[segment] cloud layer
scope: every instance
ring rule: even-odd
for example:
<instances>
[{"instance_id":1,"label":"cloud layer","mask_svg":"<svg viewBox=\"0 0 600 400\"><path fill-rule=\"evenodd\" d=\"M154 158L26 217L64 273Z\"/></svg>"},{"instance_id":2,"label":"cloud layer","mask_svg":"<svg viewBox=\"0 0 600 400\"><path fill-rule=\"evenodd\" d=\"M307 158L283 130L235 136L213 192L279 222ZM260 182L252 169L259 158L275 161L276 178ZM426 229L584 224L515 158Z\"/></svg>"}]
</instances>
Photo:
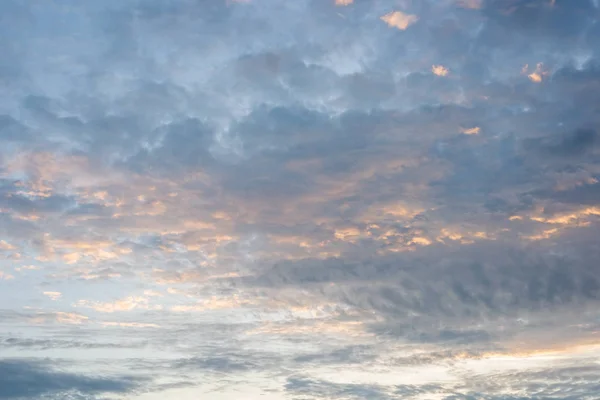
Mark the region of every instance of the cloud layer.
<instances>
[{"instance_id":1,"label":"cloud layer","mask_svg":"<svg viewBox=\"0 0 600 400\"><path fill-rule=\"evenodd\" d=\"M96 3L65 0L36 4L5 0L0 7L0 85L0 326L0 345L7 355L0 398L147 399L167 398L356 399L593 399L598 390L595 382L600 291L597 238L600 233L600 7L595 0L425 0L421 1L275 0L107 0ZM75 374L62 369L63 363L82 366Z\"/></svg>"}]
</instances>

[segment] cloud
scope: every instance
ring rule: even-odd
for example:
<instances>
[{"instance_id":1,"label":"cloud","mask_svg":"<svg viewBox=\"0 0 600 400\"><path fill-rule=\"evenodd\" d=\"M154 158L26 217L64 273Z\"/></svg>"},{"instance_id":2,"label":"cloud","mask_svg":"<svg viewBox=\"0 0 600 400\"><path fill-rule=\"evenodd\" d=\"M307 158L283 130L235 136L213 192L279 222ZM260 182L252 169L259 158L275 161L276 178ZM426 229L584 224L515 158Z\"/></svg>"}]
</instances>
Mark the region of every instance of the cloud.
<instances>
[{"instance_id":1,"label":"cloud","mask_svg":"<svg viewBox=\"0 0 600 400\"><path fill-rule=\"evenodd\" d=\"M127 369L159 380L140 388L140 398L152 398L154 388L167 388L176 397L210 397L227 390L269 396L352 398L584 398L596 388L592 381L574 379L595 370L575 370L596 353L589 344L597 330L599 202L598 126L600 37L596 1L432 1L397 1L393 7L374 1L115 1L92 2L62 1L62 7L7 0L2 5L0 79L5 95L0 97L0 301L0 323L7 334L3 346L10 357L34 355L68 363L87 359L90 378ZM30 397L76 397L75 389ZM120 393L135 400L137 392L125 388ZM99 392L78 397L102 397Z\"/></svg>"},{"instance_id":2,"label":"cloud","mask_svg":"<svg viewBox=\"0 0 600 400\"><path fill-rule=\"evenodd\" d=\"M80 300L75 303L76 307L90 308L101 313L109 313L131 311L136 309L155 310L163 309L161 305L153 305L149 303L149 299L147 297L137 296L129 296L129 297L114 301L115 302L101 302L86 300Z\"/></svg>"},{"instance_id":3,"label":"cloud","mask_svg":"<svg viewBox=\"0 0 600 400\"><path fill-rule=\"evenodd\" d=\"M14 279L14 276L10 274L6 273L2 271L0 271L0 280L10 280Z\"/></svg>"},{"instance_id":4,"label":"cloud","mask_svg":"<svg viewBox=\"0 0 600 400\"><path fill-rule=\"evenodd\" d=\"M449 72L449 70L445 67L441 65L433 65L431 71L432 69L432 73L438 76L447 76Z\"/></svg>"},{"instance_id":5,"label":"cloud","mask_svg":"<svg viewBox=\"0 0 600 400\"><path fill-rule=\"evenodd\" d=\"M560 136L549 138L543 138L540 140L532 139L525 144L533 150L539 151L544 154L554 156L580 156L594 149L597 138L597 132L591 129L580 128L572 132L567 133Z\"/></svg>"},{"instance_id":6,"label":"cloud","mask_svg":"<svg viewBox=\"0 0 600 400\"><path fill-rule=\"evenodd\" d=\"M148 323L126 322L114 322L110 321L108 322L100 322L101 325L107 327L115 327L136 328L156 328L160 327L159 325L155 324Z\"/></svg>"},{"instance_id":7,"label":"cloud","mask_svg":"<svg viewBox=\"0 0 600 400\"><path fill-rule=\"evenodd\" d=\"M44 295L55 301L61 298L62 296L62 295L60 292L48 291L42 293L44 294Z\"/></svg>"},{"instance_id":8,"label":"cloud","mask_svg":"<svg viewBox=\"0 0 600 400\"><path fill-rule=\"evenodd\" d=\"M4 250L4 251L8 250L12 250L16 248L12 245L3 240L1 241L0 242L0 250Z\"/></svg>"},{"instance_id":9,"label":"cloud","mask_svg":"<svg viewBox=\"0 0 600 400\"><path fill-rule=\"evenodd\" d=\"M213 357L211 358L191 358L179 360L175 365L176 368L191 369L204 369L213 371L217 371L229 373L234 373L237 371L243 371L257 367L251 362L246 362L242 360L237 360L224 357Z\"/></svg>"},{"instance_id":10,"label":"cloud","mask_svg":"<svg viewBox=\"0 0 600 400\"><path fill-rule=\"evenodd\" d=\"M597 366L586 364L579 366L565 366L554 369L541 368L535 371L498 374L494 376L494 380L489 380L485 383L475 380L474 385L491 399L497 399L510 398L524 392L529 396L542 397L576 398L587 399L592 399L598 389L598 385L592 378L597 371ZM508 381L516 383L512 389L506 389L504 384ZM474 396L478 392L471 392Z\"/></svg>"},{"instance_id":11,"label":"cloud","mask_svg":"<svg viewBox=\"0 0 600 400\"><path fill-rule=\"evenodd\" d=\"M142 348L148 344L144 341L130 342L121 343L115 342L108 342L90 341L71 339L66 340L56 339L36 339L21 337L8 337L0 340L0 345L6 349L17 348L22 350L33 349L37 351L41 351L57 349L119 349Z\"/></svg>"},{"instance_id":12,"label":"cloud","mask_svg":"<svg viewBox=\"0 0 600 400\"><path fill-rule=\"evenodd\" d=\"M418 16L404 13L400 11L393 11L381 17L381 19L390 26L396 28L400 30L405 30L411 25L415 23L419 20Z\"/></svg>"},{"instance_id":13,"label":"cloud","mask_svg":"<svg viewBox=\"0 0 600 400\"><path fill-rule=\"evenodd\" d=\"M137 386L137 382L130 377L106 378L58 371L45 363L34 360L22 359L6 359L0 363L0 399L32 399L47 395L56 396L65 396L71 393L79 393L84 395L108 393L127 393L131 391Z\"/></svg>"},{"instance_id":14,"label":"cloud","mask_svg":"<svg viewBox=\"0 0 600 400\"><path fill-rule=\"evenodd\" d=\"M357 384L353 385L342 385L319 381L315 381L300 377L296 378L289 378L286 386L286 390L292 393L296 393L310 396L314 398L322 398L326 396L331 398L348 399L369 397L375 399L391 399L378 388L376 387L365 386Z\"/></svg>"},{"instance_id":15,"label":"cloud","mask_svg":"<svg viewBox=\"0 0 600 400\"><path fill-rule=\"evenodd\" d=\"M78 325L83 324L87 322L89 318L86 316L77 313L69 312L57 311L53 312L47 311L37 311L37 312L28 316L29 321L33 324L42 324L53 323L74 325Z\"/></svg>"},{"instance_id":16,"label":"cloud","mask_svg":"<svg viewBox=\"0 0 600 400\"><path fill-rule=\"evenodd\" d=\"M467 135L474 135L479 134L481 129L478 127L475 127L471 128L461 128L461 132Z\"/></svg>"}]
</instances>

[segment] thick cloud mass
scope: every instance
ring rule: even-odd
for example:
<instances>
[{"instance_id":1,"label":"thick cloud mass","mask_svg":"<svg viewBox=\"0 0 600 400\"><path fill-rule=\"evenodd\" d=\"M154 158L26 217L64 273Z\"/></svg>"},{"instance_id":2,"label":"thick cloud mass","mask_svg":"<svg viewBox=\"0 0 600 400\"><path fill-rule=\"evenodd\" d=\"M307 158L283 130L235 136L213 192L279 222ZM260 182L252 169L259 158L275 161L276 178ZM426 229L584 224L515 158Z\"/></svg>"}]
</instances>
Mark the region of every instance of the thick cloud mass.
<instances>
[{"instance_id":1,"label":"thick cloud mass","mask_svg":"<svg viewBox=\"0 0 600 400\"><path fill-rule=\"evenodd\" d=\"M597 0L129 0L28 2L5 0L0 4L0 327L0 398L12 399L350 399L596 399L600 286L600 6Z\"/></svg>"}]
</instances>

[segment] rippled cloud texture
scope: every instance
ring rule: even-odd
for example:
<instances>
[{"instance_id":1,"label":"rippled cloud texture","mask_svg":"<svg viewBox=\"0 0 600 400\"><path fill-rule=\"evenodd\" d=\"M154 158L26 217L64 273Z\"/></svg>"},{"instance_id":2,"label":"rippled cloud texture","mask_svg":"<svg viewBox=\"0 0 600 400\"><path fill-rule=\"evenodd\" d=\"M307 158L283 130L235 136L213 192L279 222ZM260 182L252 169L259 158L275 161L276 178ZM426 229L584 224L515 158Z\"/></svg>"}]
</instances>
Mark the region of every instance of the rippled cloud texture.
<instances>
[{"instance_id":1,"label":"rippled cloud texture","mask_svg":"<svg viewBox=\"0 0 600 400\"><path fill-rule=\"evenodd\" d=\"M596 0L68 0L36 1L2 0L0 10L0 399L133 399L314 400L395 399L596 399L600 390L600 240L600 7Z\"/></svg>"}]
</instances>

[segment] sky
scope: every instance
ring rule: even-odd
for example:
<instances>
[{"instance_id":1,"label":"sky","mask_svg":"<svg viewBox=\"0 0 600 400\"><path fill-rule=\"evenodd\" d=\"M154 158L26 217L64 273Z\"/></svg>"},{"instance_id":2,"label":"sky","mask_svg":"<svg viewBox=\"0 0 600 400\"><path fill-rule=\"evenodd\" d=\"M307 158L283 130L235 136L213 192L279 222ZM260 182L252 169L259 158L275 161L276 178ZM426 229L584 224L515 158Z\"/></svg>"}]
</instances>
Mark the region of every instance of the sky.
<instances>
[{"instance_id":1,"label":"sky","mask_svg":"<svg viewBox=\"0 0 600 400\"><path fill-rule=\"evenodd\" d=\"M0 11L0 400L324 400L455 400L598 399L600 385L600 3L595 0L1 0Z\"/></svg>"}]
</instances>

